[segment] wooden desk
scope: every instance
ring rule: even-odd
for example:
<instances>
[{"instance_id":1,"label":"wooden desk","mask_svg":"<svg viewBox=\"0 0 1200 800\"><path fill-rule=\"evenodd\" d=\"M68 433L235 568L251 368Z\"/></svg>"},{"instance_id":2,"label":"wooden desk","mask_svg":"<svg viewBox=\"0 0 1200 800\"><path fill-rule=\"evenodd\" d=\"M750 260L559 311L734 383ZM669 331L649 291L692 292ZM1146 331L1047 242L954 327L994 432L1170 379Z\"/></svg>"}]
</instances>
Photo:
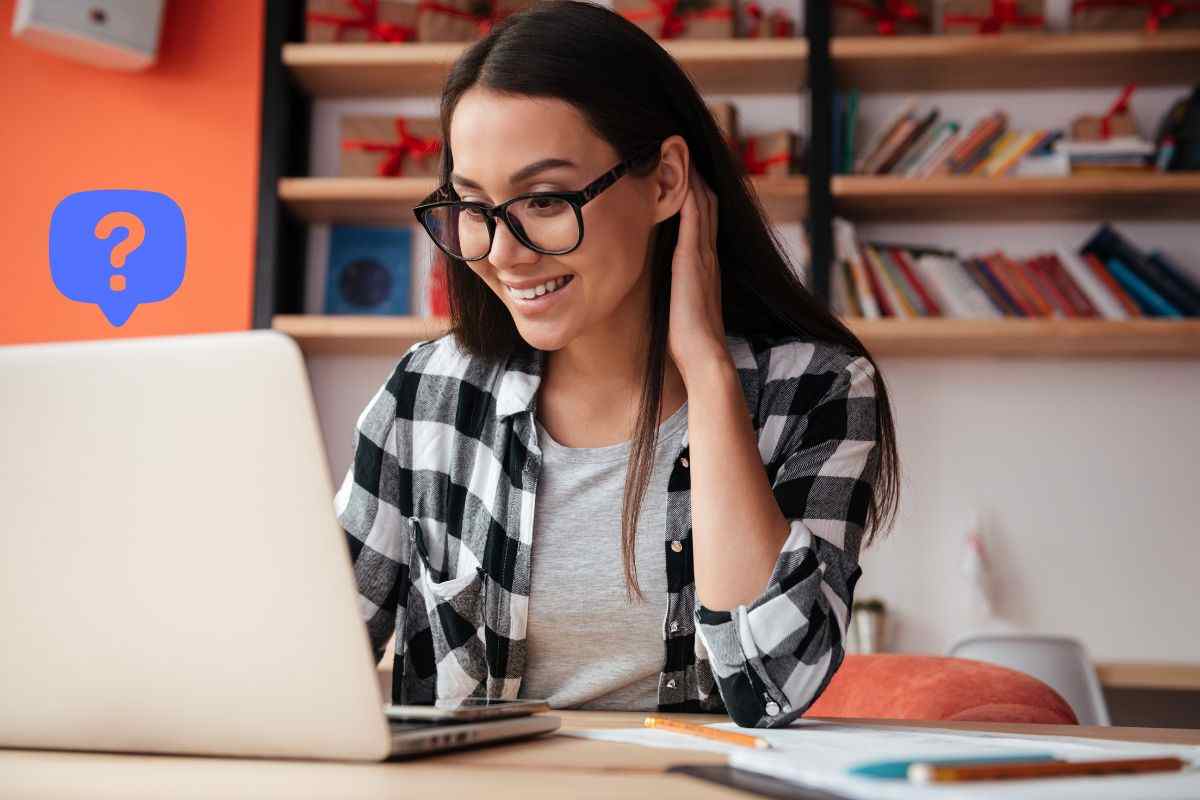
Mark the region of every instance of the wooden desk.
<instances>
[{"instance_id":1,"label":"wooden desk","mask_svg":"<svg viewBox=\"0 0 1200 800\"><path fill-rule=\"evenodd\" d=\"M634 797L655 800L707 800L711 798L747 798L751 795L663 772L669 765L681 763L721 763L725 757L715 753L650 748L553 735L530 741L384 764L358 764L195 757L121 755L0 749L0 796L27 798L339 798L436 798L440 800L578 798ZM965 723L921 723L874 720L852 720L862 724L1079 736L1200 746L1200 730ZM560 712L566 729L638 726L644 714L621 712ZM724 721L716 716L684 715L690 721Z\"/></svg>"}]
</instances>

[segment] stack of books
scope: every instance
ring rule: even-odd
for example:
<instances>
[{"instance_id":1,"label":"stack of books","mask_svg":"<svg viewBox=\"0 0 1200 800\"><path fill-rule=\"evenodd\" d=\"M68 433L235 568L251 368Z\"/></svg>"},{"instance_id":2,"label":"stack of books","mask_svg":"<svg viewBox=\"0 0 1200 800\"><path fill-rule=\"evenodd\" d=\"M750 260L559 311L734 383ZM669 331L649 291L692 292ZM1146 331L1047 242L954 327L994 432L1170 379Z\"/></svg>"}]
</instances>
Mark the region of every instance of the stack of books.
<instances>
[{"instance_id":1,"label":"stack of books","mask_svg":"<svg viewBox=\"0 0 1200 800\"><path fill-rule=\"evenodd\" d=\"M1075 252L1066 247L1019 258L999 250L965 256L940 248L866 241L859 237L850 221L836 217L834 227L836 260L831 273L830 291L833 310L841 317L882 318L946 317L957 318L1042 317L1116 319L1143 317L1200 317L1200 283L1160 251L1144 252L1108 224L1104 224Z\"/></svg>"},{"instance_id":2,"label":"stack of books","mask_svg":"<svg viewBox=\"0 0 1200 800\"><path fill-rule=\"evenodd\" d=\"M966 123L942 118L940 110L935 107L926 112L918 112L915 99L910 99L901 109L867 144L856 158L852 158L855 148L854 137L857 126L857 96L853 92L839 103L843 113L838 114L839 124L835 125L835 166L837 172L876 175L894 175L919 178L946 175L979 175L991 177L1018 174L1023 161L1054 153L1053 146L1063 135L1063 130L1041 129L1029 131L1010 130L1007 113L998 110L986 113Z\"/></svg>"}]
</instances>

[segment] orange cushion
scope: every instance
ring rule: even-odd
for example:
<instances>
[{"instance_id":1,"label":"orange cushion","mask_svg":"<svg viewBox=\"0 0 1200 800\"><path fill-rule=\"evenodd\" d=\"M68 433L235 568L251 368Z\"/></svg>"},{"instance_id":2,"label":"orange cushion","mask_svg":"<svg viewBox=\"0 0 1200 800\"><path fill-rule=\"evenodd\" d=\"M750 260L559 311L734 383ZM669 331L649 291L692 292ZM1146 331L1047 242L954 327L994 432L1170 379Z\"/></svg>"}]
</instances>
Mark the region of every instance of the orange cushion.
<instances>
[{"instance_id":1,"label":"orange cushion","mask_svg":"<svg viewBox=\"0 0 1200 800\"><path fill-rule=\"evenodd\" d=\"M1065 700L1047 684L1022 672L976 660L929 655L885 654L848 654L824 691L805 713L805 717L836 717L952 721L1005 722L1059 724L1079 724L1076 716Z\"/></svg>"}]
</instances>

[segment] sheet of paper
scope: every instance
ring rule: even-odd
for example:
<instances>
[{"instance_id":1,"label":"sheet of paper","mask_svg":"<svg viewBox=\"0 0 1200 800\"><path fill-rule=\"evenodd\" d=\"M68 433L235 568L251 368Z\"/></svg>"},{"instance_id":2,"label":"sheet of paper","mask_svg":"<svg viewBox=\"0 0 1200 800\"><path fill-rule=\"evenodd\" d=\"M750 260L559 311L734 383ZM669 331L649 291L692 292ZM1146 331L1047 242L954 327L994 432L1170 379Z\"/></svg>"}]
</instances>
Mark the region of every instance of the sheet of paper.
<instances>
[{"instance_id":1,"label":"sheet of paper","mask_svg":"<svg viewBox=\"0 0 1200 800\"><path fill-rule=\"evenodd\" d=\"M1089 738L860 725L801 719L786 729L742 729L732 723L717 723L709 727L749 733L769 740L772 750L760 751L666 731L641 728L574 731L570 735L649 746L722 752L728 754L732 765L857 798L891 800L934 797L964 799L1011 797L1068 800L1075 798L1161 798L1165 800L1200 798L1200 747L1121 742ZM882 760L1005 754L1015 752L1047 752L1070 761L1160 755L1181 757L1193 767L1180 773L1031 780L1008 783L977 783L927 787L900 781L883 781L847 775L846 769L861 763Z\"/></svg>"}]
</instances>

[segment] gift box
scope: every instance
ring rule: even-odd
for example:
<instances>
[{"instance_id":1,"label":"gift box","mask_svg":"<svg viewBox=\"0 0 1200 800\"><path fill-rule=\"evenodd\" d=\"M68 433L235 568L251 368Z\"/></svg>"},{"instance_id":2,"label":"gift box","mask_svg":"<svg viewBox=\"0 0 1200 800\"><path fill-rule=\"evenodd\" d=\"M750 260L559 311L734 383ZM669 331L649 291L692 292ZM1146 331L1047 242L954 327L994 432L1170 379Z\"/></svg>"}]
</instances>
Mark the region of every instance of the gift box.
<instances>
[{"instance_id":1,"label":"gift box","mask_svg":"<svg viewBox=\"0 0 1200 800\"><path fill-rule=\"evenodd\" d=\"M832 29L834 35L847 36L882 35L910 35L931 33L932 0L836 0L833 8Z\"/></svg>"},{"instance_id":2,"label":"gift box","mask_svg":"<svg viewBox=\"0 0 1200 800\"><path fill-rule=\"evenodd\" d=\"M462 41L472 41L488 34L496 23L512 14L532 6L534 0L418 0L417 35L419 41L455 42Z\"/></svg>"},{"instance_id":3,"label":"gift box","mask_svg":"<svg viewBox=\"0 0 1200 800\"><path fill-rule=\"evenodd\" d=\"M412 118L372 115L347 115L341 118L340 128L342 144L339 174L343 177L436 177L440 171L440 155L442 146L440 121L435 118Z\"/></svg>"},{"instance_id":4,"label":"gift box","mask_svg":"<svg viewBox=\"0 0 1200 800\"><path fill-rule=\"evenodd\" d=\"M731 148L736 150L738 140L738 124L737 107L731 102L726 101L722 102L707 103L709 109Z\"/></svg>"},{"instance_id":5,"label":"gift box","mask_svg":"<svg viewBox=\"0 0 1200 800\"><path fill-rule=\"evenodd\" d=\"M764 13L762 8L755 1L737 0L737 17L736 36L740 38L787 38L796 36L796 18L784 10L776 8Z\"/></svg>"},{"instance_id":6,"label":"gift box","mask_svg":"<svg viewBox=\"0 0 1200 800\"><path fill-rule=\"evenodd\" d=\"M1070 127L1071 139L1078 141L1098 141L1116 137L1135 137L1139 135L1135 121L1129 109L1129 100L1136 86L1131 84L1126 86L1109 111L1104 116L1088 115L1080 115L1073 119Z\"/></svg>"},{"instance_id":7,"label":"gift box","mask_svg":"<svg viewBox=\"0 0 1200 800\"><path fill-rule=\"evenodd\" d=\"M613 0L613 10L633 22L640 28L658 39L674 39L678 38L697 39L734 38L736 24L734 0Z\"/></svg>"},{"instance_id":8,"label":"gift box","mask_svg":"<svg viewBox=\"0 0 1200 800\"><path fill-rule=\"evenodd\" d=\"M1200 1L1182 2L1172 2L1168 0L1075 0L1071 7L1071 29L1080 31L1145 29L1151 33L1161 28L1200 28Z\"/></svg>"},{"instance_id":9,"label":"gift box","mask_svg":"<svg viewBox=\"0 0 1200 800\"><path fill-rule=\"evenodd\" d=\"M803 139L796 132L789 130L778 130L743 138L739 144L739 156L748 175L783 176L803 172L801 148Z\"/></svg>"},{"instance_id":10,"label":"gift box","mask_svg":"<svg viewBox=\"0 0 1200 800\"><path fill-rule=\"evenodd\" d=\"M1044 0L945 0L943 11L943 33L954 35L1036 32L1045 30Z\"/></svg>"},{"instance_id":11,"label":"gift box","mask_svg":"<svg viewBox=\"0 0 1200 800\"><path fill-rule=\"evenodd\" d=\"M417 5L415 1L407 2L396 0L307 0L306 13L306 42L399 42L412 41L416 39Z\"/></svg>"}]
</instances>

